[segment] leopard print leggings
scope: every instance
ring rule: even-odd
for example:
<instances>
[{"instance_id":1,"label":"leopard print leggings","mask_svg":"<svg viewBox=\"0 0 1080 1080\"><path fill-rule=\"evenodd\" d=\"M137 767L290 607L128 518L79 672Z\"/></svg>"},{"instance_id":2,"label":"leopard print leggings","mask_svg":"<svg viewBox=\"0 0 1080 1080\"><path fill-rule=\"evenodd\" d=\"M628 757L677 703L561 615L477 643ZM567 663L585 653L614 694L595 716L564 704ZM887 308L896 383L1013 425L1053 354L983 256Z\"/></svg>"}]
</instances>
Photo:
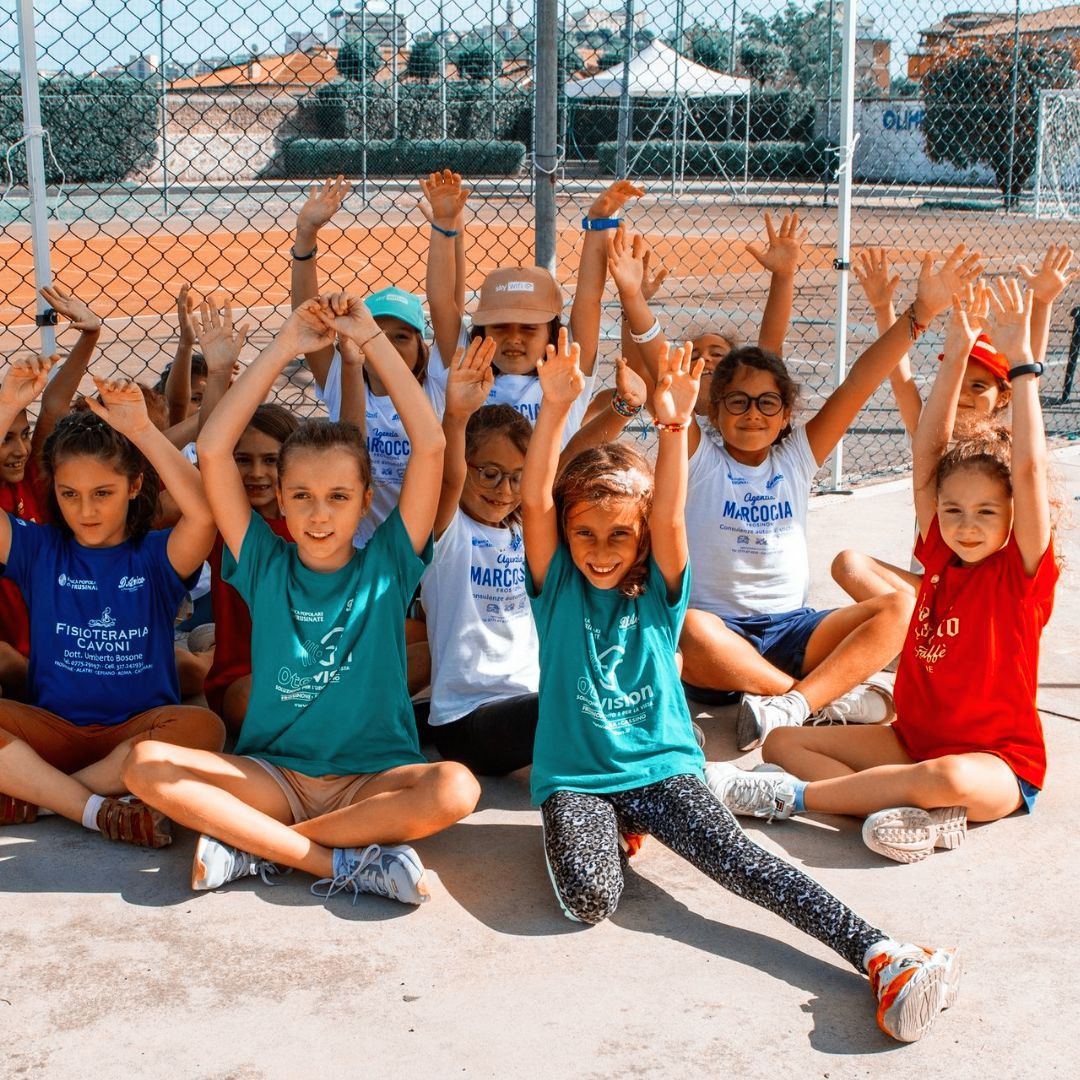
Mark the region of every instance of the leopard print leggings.
<instances>
[{"instance_id":1,"label":"leopard print leggings","mask_svg":"<svg viewBox=\"0 0 1080 1080\"><path fill-rule=\"evenodd\" d=\"M861 972L867 949L887 936L864 921L809 876L755 844L741 829L731 812L693 775L678 775L650 785L624 791L595 795L559 790L541 805L547 866L564 914L577 921L597 924L615 912L625 883L618 835L648 833L735 894L768 909L835 950Z\"/></svg>"}]
</instances>

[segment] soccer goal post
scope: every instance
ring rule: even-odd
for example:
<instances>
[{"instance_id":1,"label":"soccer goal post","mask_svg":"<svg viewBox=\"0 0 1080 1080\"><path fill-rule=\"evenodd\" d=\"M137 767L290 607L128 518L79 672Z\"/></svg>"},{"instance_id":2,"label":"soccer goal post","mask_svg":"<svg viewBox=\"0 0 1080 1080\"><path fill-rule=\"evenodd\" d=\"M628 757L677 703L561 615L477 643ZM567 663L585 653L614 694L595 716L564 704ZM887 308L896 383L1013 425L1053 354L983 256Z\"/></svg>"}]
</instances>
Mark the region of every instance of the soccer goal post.
<instances>
[{"instance_id":1,"label":"soccer goal post","mask_svg":"<svg viewBox=\"0 0 1080 1080\"><path fill-rule=\"evenodd\" d=\"M1042 90L1039 96L1035 182L1035 216L1068 219L1080 218L1080 89Z\"/></svg>"}]
</instances>

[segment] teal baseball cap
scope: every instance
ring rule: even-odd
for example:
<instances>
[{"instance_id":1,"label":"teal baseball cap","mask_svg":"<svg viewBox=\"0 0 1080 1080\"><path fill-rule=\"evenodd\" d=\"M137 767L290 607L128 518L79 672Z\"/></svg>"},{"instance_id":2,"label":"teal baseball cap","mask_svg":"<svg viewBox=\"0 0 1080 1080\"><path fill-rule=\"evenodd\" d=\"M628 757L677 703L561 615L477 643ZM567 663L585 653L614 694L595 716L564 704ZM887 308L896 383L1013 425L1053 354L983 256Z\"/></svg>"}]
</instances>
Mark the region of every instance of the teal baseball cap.
<instances>
[{"instance_id":1,"label":"teal baseball cap","mask_svg":"<svg viewBox=\"0 0 1080 1080\"><path fill-rule=\"evenodd\" d=\"M426 320L421 300L418 296L395 287L388 287L368 295L363 302L373 317L390 316L398 319L417 330L420 334L424 334L426 329Z\"/></svg>"}]
</instances>

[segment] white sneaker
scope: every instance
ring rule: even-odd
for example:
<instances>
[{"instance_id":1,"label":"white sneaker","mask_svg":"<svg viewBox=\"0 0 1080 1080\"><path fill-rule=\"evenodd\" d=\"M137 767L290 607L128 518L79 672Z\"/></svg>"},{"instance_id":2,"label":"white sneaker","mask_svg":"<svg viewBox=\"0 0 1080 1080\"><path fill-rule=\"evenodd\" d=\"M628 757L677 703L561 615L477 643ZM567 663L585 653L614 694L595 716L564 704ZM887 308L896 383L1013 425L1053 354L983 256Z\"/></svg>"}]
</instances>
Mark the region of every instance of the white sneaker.
<instances>
[{"instance_id":1,"label":"white sneaker","mask_svg":"<svg viewBox=\"0 0 1080 1080\"><path fill-rule=\"evenodd\" d=\"M934 809L929 811L912 807L891 808L871 814L865 820L862 829L863 842L873 851L897 862L911 863L923 860L931 854L935 848L954 849L964 842L967 827L966 808L954 806Z\"/></svg>"},{"instance_id":2,"label":"white sneaker","mask_svg":"<svg viewBox=\"0 0 1080 1080\"><path fill-rule=\"evenodd\" d=\"M916 945L882 942L868 951L865 963L877 1002L877 1021L882 1031L898 1041L914 1042L928 1033L939 1013L953 1005L957 999L962 969L959 951L955 949L932 950Z\"/></svg>"},{"instance_id":3,"label":"white sneaker","mask_svg":"<svg viewBox=\"0 0 1080 1080\"><path fill-rule=\"evenodd\" d=\"M714 762L705 765L705 781L711 792L735 814L775 820L785 820L793 813L795 801L795 777L772 765L760 771L745 771L727 762Z\"/></svg>"},{"instance_id":4,"label":"white sneaker","mask_svg":"<svg viewBox=\"0 0 1080 1080\"><path fill-rule=\"evenodd\" d=\"M364 848L333 849L334 877L317 880L311 887L312 894L328 899L344 889L354 893L353 903L360 893L371 893L413 905L423 904L431 898L425 879L426 872L416 852L406 845L386 846L372 844Z\"/></svg>"},{"instance_id":5,"label":"white sneaker","mask_svg":"<svg viewBox=\"0 0 1080 1080\"><path fill-rule=\"evenodd\" d=\"M191 888L196 891L212 890L245 876L259 875L265 884L276 884L269 879L273 875L291 873L291 868L283 867L225 844L206 835L201 835L197 842L192 865Z\"/></svg>"},{"instance_id":6,"label":"white sneaker","mask_svg":"<svg viewBox=\"0 0 1080 1080\"><path fill-rule=\"evenodd\" d=\"M869 680L864 682L814 713L812 720L813 724L882 724L890 722L895 716L895 706L891 690L882 683Z\"/></svg>"},{"instance_id":7,"label":"white sneaker","mask_svg":"<svg viewBox=\"0 0 1080 1080\"><path fill-rule=\"evenodd\" d=\"M786 694L774 696L743 695L736 721L736 739L739 749L745 752L758 747L772 730L778 727L802 726L809 717L809 708L804 697L795 690Z\"/></svg>"}]
</instances>

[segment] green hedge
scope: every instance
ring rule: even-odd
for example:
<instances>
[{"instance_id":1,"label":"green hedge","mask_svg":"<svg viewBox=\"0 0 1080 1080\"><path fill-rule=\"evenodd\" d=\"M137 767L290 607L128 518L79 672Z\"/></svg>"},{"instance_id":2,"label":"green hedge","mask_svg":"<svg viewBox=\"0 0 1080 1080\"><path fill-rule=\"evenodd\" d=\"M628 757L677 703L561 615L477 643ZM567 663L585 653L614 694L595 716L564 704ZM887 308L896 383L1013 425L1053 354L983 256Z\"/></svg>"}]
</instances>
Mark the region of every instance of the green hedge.
<instances>
[{"instance_id":1,"label":"green hedge","mask_svg":"<svg viewBox=\"0 0 1080 1080\"><path fill-rule=\"evenodd\" d=\"M750 176L761 179L821 178L827 168L833 167L823 141L807 142L784 141L751 143L749 147L748 164ZM681 149L685 156L684 175L688 177L742 177L744 168L744 143L735 141L717 142L688 142ZM628 143L626 155L632 177L639 178L671 176L672 171L672 142ZM612 141L597 146L597 155L602 171L614 176L618 145Z\"/></svg>"},{"instance_id":2,"label":"green hedge","mask_svg":"<svg viewBox=\"0 0 1080 1080\"><path fill-rule=\"evenodd\" d=\"M47 183L115 183L152 164L157 154L160 123L160 88L131 78L71 77L62 76L40 81L42 124L49 134L44 150ZM18 78L0 74L0 149L12 145L23 136L22 98ZM24 144L9 155L16 184L25 184L27 179Z\"/></svg>"},{"instance_id":3,"label":"green hedge","mask_svg":"<svg viewBox=\"0 0 1080 1080\"><path fill-rule=\"evenodd\" d=\"M280 176L291 178L319 177L341 173L352 177L363 173L362 152L367 145L367 176L382 177L415 176L446 168L471 176L511 175L519 173L525 160L526 148L522 143L511 141L487 142L476 140L369 140L366 144L354 139L295 139L283 146L280 158Z\"/></svg>"}]
</instances>

